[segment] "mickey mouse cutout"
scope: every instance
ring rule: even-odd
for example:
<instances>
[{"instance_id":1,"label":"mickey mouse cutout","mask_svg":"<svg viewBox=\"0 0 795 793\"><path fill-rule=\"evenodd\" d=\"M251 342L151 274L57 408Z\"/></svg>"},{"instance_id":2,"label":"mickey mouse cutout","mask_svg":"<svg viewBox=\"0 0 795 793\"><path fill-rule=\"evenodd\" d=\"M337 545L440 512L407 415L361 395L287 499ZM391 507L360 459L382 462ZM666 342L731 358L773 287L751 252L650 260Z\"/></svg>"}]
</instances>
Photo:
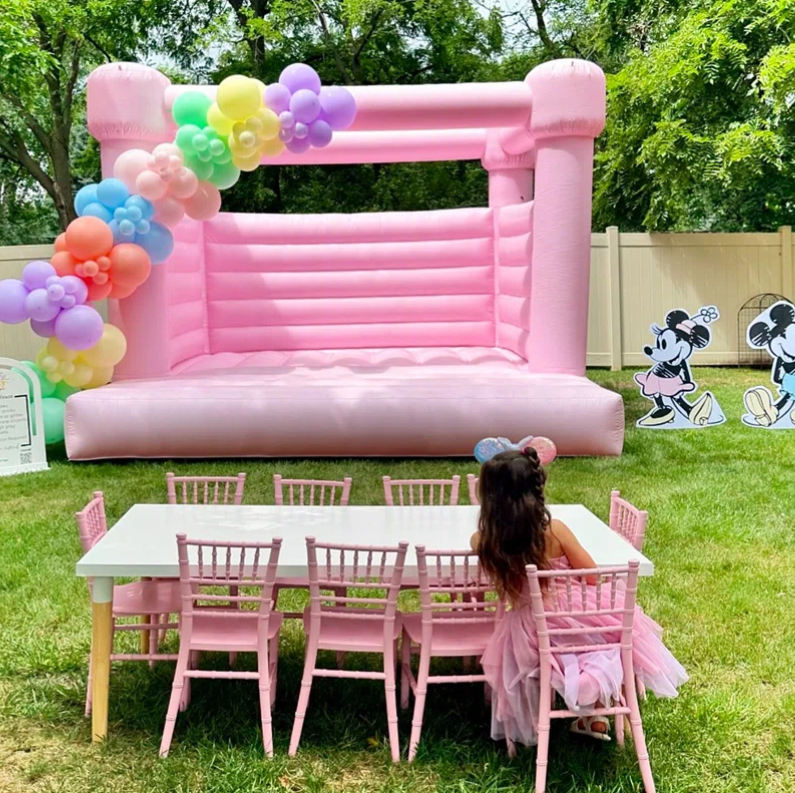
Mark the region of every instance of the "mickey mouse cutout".
<instances>
[{"instance_id":1,"label":"mickey mouse cutout","mask_svg":"<svg viewBox=\"0 0 795 793\"><path fill-rule=\"evenodd\" d=\"M751 388L743 395L747 412L743 419L744 423L751 426L775 429L790 429L795 427L795 412L792 408L795 397L795 306L786 301L779 301L760 314L747 328L747 341L750 346L757 349L766 348L773 359L771 381L777 387L779 394L777 400L768 388L761 386Z\"/></svg>"},{"instance_id":2,"label":"mickey mouse cutout","mask_svg":"<svg viewBox=\"0 0 795 793\"><path fill-rule=\"evenodd\" d=\"M707 390L693 403L684 396L697 391L697 385L692 379L688 361L694 351L706 349L713 340L709 325L720 317L716 306L706 306L691 317L687 311L675 308L667 314L664 327L653 324L650 331L656 336L655 347L645 346L643 351L655 364L646 372L636 374L634 379L641 388L641 394L655 404L652 410L638 421L636 426L644 428L667 429L702 428L724 423L726 419L714 396Z\"/></svg>"}]
</instances>

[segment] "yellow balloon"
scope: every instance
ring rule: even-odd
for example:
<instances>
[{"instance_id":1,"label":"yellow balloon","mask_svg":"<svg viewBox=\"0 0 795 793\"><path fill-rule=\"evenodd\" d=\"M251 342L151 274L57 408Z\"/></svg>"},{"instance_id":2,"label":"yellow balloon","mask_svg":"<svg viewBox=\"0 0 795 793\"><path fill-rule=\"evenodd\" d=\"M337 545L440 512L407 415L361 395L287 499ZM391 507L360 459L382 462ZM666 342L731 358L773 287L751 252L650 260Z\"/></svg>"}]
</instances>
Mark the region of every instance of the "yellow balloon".
<instances>
[{"instance_id":1,"label":"yellow balloon","mask_svg":"<svg viewBox=\"0 0 795 793\"><path fill-rule=\"evenodd\" d=\"M243 171L250 172L256 170L260 164L261 156L258 150L253 156L247 157L242 157L238 155L233 155L232 163L238 168Z\"/></svg>"},{"instance_id":2,"label":"yellow balloon","mask_svg":"<svg viewBox=\"0 0 795 793\"><path fill-rule=\"evenodd\" d=\"M125 336L119 328L106 323L100 341L92 347L80 353L81 361L93 368L112 367L121 361L126 352L127 344Z\"/></svg>"},{"instance_id":3,"label":"yellow balloon","mask_svg":"<svg viewBox=\"0 0 795 793\"><path fill-rule=\"evenodd\" d=\"M257 112L262 102L262 96L256 81L241 75L235 75L224 79L218 87L216 97L216 103L223 114L233 120L241 120Z\"/></svg>"},{"instance_id":4,"label":"yellow balloon","mask_svg":"<svg viewBox=\"0 0 795 793\"><path fill-rule=\"evenodd\" d=\"M260 120L262 125L258 135L265 140L269 140L277 137L281 128L279 118L275 112L267 108L262 107L255 116Z\"/></svg>"},{"instance_id":5,"label":"yellow balloon","mask_svg":"<svg viewBox=\"0 0 795 793\"><path fill-rule=\"evenodd\" d=\"M222 113L217 104L213 103L208 110L207 115L207 122L220 136L226 136L231 133L234 122Z\"/></svg>"},{"instance_id":6,"label":"yellow balloon","mask_svg":"<svg viewBox=\"0 0 795 793\"><path fill-rule=\"evenodd\" d=\"M94 370L86 364L79 363L74 366L74 370L71 374L64 375L63 380L70 386L78 388L81 388L87 384L91 379L94 373Z\"/></svg>"},{"instance_id":7,"label":"yellow balloon","mask_svg":"<svg viewBox=\"0 0 795 793\"><path fill-rule=\"evenodd\" d=\"M266 86L263 82L258 79L254 78L249 78L255 83L256 83L260 91L260 95L262 96L266 90Z\"/></svg>"},{"instance_id":8,"label":"yellow balloon","mask_svg":"<svg viewBox=\"0 0 795 793\"><path fill-rule=\"evenodd\" d=\"M99 387L110 382L112 378L114 370L114 367L110 366L111 367L95 367L93 370L93 376L82 388L89 389Z\"/></svg>"},{"instance_id":9,"label":"yellow balloon","mask_svg":"<svg viewBox=\"0 0 795 793\"><path fill-rule=\"evenodd\" d=\"M65 347L56 337L53 337L48 341L46 349L50 352L48 353L60 361L72 361L79 356L79 352Z\"/></svg>"},{"instance_id":10,"label":"yellow balloon","mask_svg":"<svg viewBox=\"0 0 795 793\"><path fill-rule=\"evenodd\" d=\"M285 148L284 144L278 137L263 141L262 145L259 150L263 156L269 157L273 157L277 156L283 152Z\"/></svg>"}]
</instances>

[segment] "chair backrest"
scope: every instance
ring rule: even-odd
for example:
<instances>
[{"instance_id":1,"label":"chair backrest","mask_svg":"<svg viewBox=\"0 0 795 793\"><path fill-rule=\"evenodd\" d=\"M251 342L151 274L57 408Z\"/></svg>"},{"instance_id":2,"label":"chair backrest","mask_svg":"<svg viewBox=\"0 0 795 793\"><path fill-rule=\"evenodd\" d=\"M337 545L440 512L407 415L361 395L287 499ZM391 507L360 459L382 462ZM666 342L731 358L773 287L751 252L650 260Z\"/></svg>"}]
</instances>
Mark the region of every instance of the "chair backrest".
<instances>
[{"instance_id":1,"label":"chair backrest","mask_svg":"<svg viewBox=\"0 0 795 793\"><path fill-rule=\"evenodd\" d=\"M102 491L95 491L92 500L80 511L75 513L82 549L84 553L86 552L107 533L107 524L104 506L104 499Z\"/></svg>"},{"instance_id":2,"label":"chair backrest","mask_svg":"<svg viewBox=\"0 0 795 793\"><path fill-rule=\"evenodd\" d=\"M347 620L385 620L385 636L391 641L408 544L402 541L396 546L364 546L318 543L314 537L306 537L310 599L310 629L319 629L319 620L336 612ZM357 590L359 594L350 595L347 590Z\"/></svg>"},{"instance_id":3,"label":"chair backrest","mask_svg":"<svg viewBox=\"0 0 795 793\"><path fill-rule=\"evenodd\" d=\"M242 505L246 477L246 473L240 473L235 477L178 477L170 472L166 474L168 500L168 504L200 504L229 504L231 499L234 505Z\"/></svg>"},{"instance_id":4,"label":"chair backrest","mask_svg":"<svg viewBox=\"0 0 795 793\"><path fill-rule=\"evenodd\" d=\"M471 505L479 505L480 503L477 490L478 486L479 478L472 474L468 474L467 479L468 491Z\"/></svg>"},{"instance_id":5,"label":"chair backrest","mask_svg":"<svg viewBox=\"0 0 795 793\"><path fill-rule=\"evenodd\" d=\"M395 488L397 492L397 505L403 506L436 505L457 505L460 483L460 476L456 475L449 479L432 479L394 480L387 476L383 476L384 493L386 504L390 506L395 506ZM445 488L450 488L449 497L445 498Z\"/></svg>"},{"instance_id":6,"label":"chair backrest","mask_svg":"<svg viewBox=\"0 0 795 793\"><path fill-rule=\"evenodd\" d=\"M629 502L622 498L619 491L615 490L611 494L611 503L609 525L611 529L626 539L636 550L641 551L644 543L648 516L648 512L637 508Z\"/></svg>"},{"instance_id":7,"label":"chair backrest","mask_svg":"<svg viewBox=\"0 0 795 793\"><path fill-rule=\"evenodd\" d=\"M234 608L214 610L214 615L231 620L251 614L252 610L246 606L256 605L260 620L268 620L272 609L272 599L282 539L274 538L268 543L242 542L227 542L208 540L188 539L185 534L178 534L177 538L183 623L191 619L195 611L201 611L203 606L230 605ZM219 587L223 589L223 593L219 594ZM252 590L260 590L253 595Z\"/></svg>"},{"instance_id":8,"label":"chair backrest","mask_svg":"<svg viewBox=\"0 0 795 793\"><path fill-rule=\"evenodd\" d=\"M495 590L482 570L476 553L470 550L428 550L422 545L416 545L416 549L423 632L423 644L431 639L432 623L436 620L455 617L459 624L492 624L502 611L502 605L497 598L486 599L486 594Z\"/></svg>"},{"instance_id":9,"label":"chair backrest","mask_svg":"<svg viewBox=\"0 0 795 793\"><path fill-rule=\"evenodd\" d=\"M543 661L549 661L551 654L591 652L614 648L631 651L639 564L639 560L631 560L628 565L587 569L563 570L554 569L541 571L534 565L527 565L527 575L530 589L532 612L538 636L539 650ZM621 627L617 630L616 621L599 619L606 616L621 617ZM596 578L596 584L587 584L588 577Z\"/></svg>"},{"instance_id":10,"label":"chair backrest","mask_svg":"<svg viewBox=\"0 0 795 793\"><path fill-rule=\"evenodd\" d=\"M297 505L315 506L315 496L317 491L319 506L348 506L353 478L345 477L343 481L296 479L287 479L277 474L273 477L276 505L285 505L285 488L287 491L288 505L296 505L296 494L298 498ZM340 491L339 498L336 491Z\"/></svg>"}]
</instances>

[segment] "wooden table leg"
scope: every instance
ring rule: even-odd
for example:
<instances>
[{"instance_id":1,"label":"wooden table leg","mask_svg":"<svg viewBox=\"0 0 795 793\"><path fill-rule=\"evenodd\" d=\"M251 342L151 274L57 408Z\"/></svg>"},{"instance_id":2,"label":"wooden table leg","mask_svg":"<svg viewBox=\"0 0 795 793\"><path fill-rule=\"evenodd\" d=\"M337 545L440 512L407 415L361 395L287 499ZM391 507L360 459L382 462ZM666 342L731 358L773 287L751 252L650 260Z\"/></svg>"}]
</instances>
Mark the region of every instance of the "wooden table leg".
<instances>
[{"instance_id":1,"label":"wooden table leg","mask_svg":"<svg viewBox=\"0 0 795 793\"><path fill-rule=\"evenodd\" d=\"M110 663L113 633L112 603L113 595L113 578L95 578L92 587L92 605L93 627L92 660L93 699L92 706L92 741L99 742L107 737Z\"/></svg>"},{"instance_id":2,"label":"wooden table leg","mask_svg":"<svg viewBox=\"0 0 795 793\"><path fill-rule=\"evenodd\" d=\"M150 650L150 631L146 630L142 630L140 633L140 654L148 654ZM140 619L141 624L151 624L151 619L150 615L142 615Z\"/></svg>"}]
</instances>

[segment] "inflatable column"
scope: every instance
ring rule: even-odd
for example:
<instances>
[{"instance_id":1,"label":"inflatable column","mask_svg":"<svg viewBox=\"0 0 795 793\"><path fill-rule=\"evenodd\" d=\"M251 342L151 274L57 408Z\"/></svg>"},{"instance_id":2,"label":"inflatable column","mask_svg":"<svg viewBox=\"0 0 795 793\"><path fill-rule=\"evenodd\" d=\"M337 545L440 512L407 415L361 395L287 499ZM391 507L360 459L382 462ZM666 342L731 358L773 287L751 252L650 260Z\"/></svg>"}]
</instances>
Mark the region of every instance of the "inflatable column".
<instances>
[{"instance_id":1,"label":"inflatable column","mask_svg":"<svg viewBox=\"0 0 795 793\"><path fill-rule=\"evenodd\" d=\"M165 92L171 82L158 71L142 64L113 62L102 66L92 72L87 82L87 122L90 133L100 144L103 178L113 177L113 164L124 151L136 148L151 151L157 144L171 139L170 120L164 110ZM153 267L149 278L133 295L123 301L109 300L109 317L111 322L121 328L129 342L127 354L115 371L115 380L133 377L165 375L170 371L169 349L166 341L169 337L166 284L168 263Z\"/></svg>"}]
</instances>

